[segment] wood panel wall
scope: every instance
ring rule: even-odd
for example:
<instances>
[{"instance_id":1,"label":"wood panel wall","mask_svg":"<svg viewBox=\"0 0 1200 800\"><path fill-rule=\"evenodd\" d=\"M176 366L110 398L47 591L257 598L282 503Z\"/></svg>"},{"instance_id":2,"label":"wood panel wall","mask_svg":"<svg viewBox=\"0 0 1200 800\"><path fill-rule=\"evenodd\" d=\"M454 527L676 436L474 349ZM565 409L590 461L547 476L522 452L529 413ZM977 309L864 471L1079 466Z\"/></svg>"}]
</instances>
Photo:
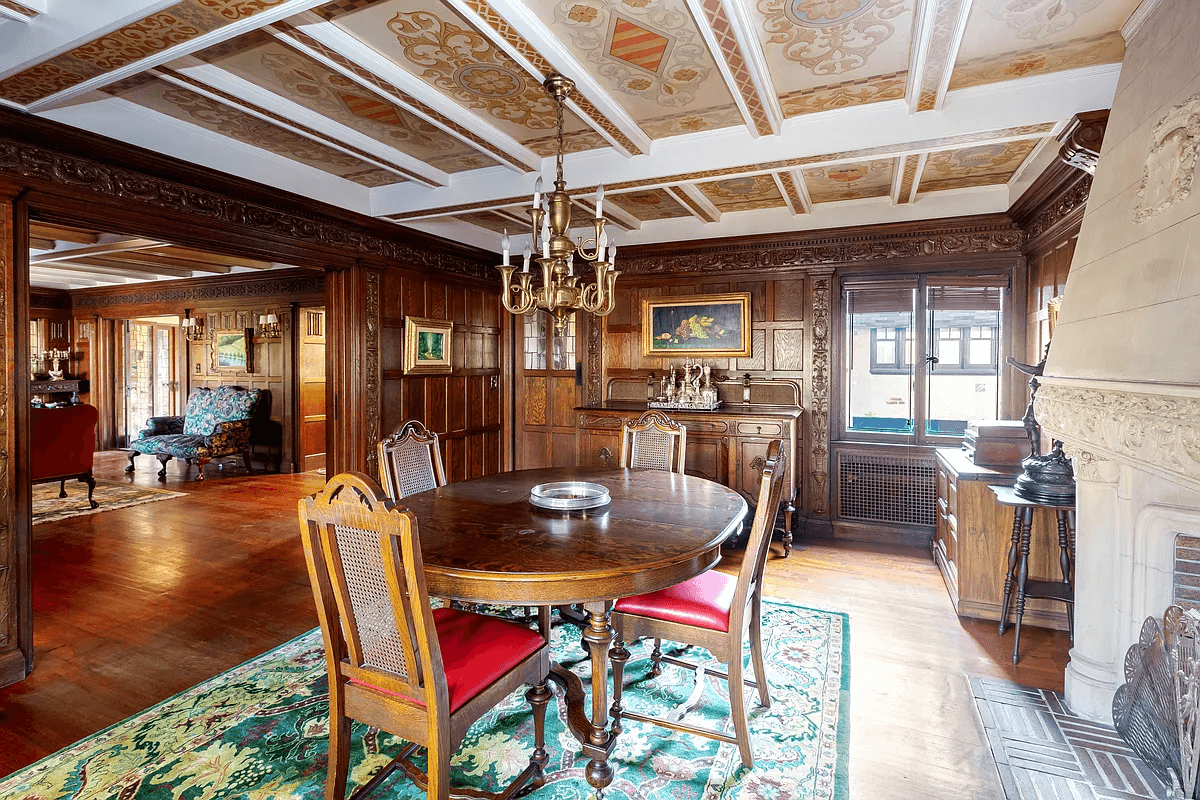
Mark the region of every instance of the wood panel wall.
<instances>
[{"instance_id":1,"label":"wood panel wall","mask_svg":"<svg viewBox=\"0 0 1200 800\"><path fill-rule=\"evenodd\" d=\"M381 298L382 434L386 435L414 418L439 435L448 480L454 482L499 472L503 463L502 421L501 304L495 288L482 282L436 278L427 274L395 267L383 270ZM409 316L453 321L452 353L453 371L445 375L406 375L403 370L404 320Z\"/></svg>"}]
</instances>

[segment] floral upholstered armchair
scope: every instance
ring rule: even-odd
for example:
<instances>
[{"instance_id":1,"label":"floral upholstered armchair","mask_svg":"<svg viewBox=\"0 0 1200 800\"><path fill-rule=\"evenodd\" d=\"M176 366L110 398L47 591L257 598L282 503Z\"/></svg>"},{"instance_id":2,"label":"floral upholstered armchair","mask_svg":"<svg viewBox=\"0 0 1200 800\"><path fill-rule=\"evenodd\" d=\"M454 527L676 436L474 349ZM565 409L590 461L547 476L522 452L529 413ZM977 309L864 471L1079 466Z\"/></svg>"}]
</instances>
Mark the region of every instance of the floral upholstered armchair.
<instances>
[{"instance_id":1,"label":"floral upholstered armchair","mask_svg":"<svg viewBox=\"0 0 1200 800\"><path fill-rule=\"evenodd\" d=\"M204 480L203 466L212 459L240 453L248 471L251 467L249 458L252 419L263 390L220 385L216 389L198 388L192 392L184 416L153 417L147 420L147 426L130 445L128 473L135 470L134 459L140 454L155 455L163 466L157 476L165 477L167 463L173 458L182 458L197 467L196 480Z\"/></svg>"}]
</instances>

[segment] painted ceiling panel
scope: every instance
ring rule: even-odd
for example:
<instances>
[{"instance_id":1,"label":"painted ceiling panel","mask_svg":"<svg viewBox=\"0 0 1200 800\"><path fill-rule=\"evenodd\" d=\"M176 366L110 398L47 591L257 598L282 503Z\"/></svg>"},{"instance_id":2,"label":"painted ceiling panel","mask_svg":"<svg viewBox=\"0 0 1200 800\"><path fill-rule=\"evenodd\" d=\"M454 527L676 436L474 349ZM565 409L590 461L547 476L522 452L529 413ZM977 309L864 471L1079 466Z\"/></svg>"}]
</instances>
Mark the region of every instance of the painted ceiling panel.
<instances>
[{"instance_id":1,"label":"painted ceiling panel","mask_svg":"<svg viewBox=\"0 0 1200 800\"><path fill-rule=\"evenodd\" d=\"M713 204L723 212L740 211L784 206L785 202L771 174L760 174L699 184L699 187Z\"/></svg>"},{"instance_id":2,"label":"painted ceiling panel","mask_svg":"<svg viewBox=\"0 0 1200 800\"><path fill-rule=\"evenodd\" d=\"M121 98L166 115L360 184L371 187L403 182L401 177L347 153L328 146L197 93L160 80L146 79L132 79L113 86L111 91Z\"/></svg>"},{"instance_id":3,"label":"painted ceiling panel","mask_svg":"<svg viewBox=\"0 0 1200 800\"><path fill-rule=\"evenodd\" d=\"M502 233L506 230L513 235L527 231L518 226L514 221L502 215L489 211L464 214L458 218L475 225L497 233Z\"/></svg>"},{"instance_id":4,"label":"painted ceiling panel","mask_svg":"<svg viewBox=\"0 0 1200 800\"><path fill-rule=\"evenodd\" d=\"M789 98L814 93L820 96L820 90L854 81L858 86L875 86L874 91L845 92L797 106L789 115L838 107L834 97L844 105L887 99L894 90L895 77L907 71L912 42L913 10L916 0L758 0L753 5L756 27L776 89L785 105Z\"/></svg>"},{"instance_id":5,"label":"painted ceiling panel","mask_svg":"<svg viewBox=\"0 0 1200 800\"><path fill-rule=\"evenodd\" d=\"M416 77L434 87L537 152L540 147L553 147L555 122L554 101L534 78L448 7L437 0L388 0L369 4L339 3L321 10L336 25ZM564 118L569 151L590 149L608 144L568 110ZM344 6L351 10L337 13Z\"/></svg>"},{"instance_id":6,"label":"painted ceiling panel","mask_svg":"<svg viewBox=\"0 0 1200 800\"><path fill-rule=\"evenodd\" d=\"M991 144L933 153L929 155L921 175L917 193L1006 183L1038 144L1038 139L1025 139L1013 142Z\"/></svg>"},{"instance_id":7,"label":"painted ceiling panel","mask_svg":"<svg viewBox=\"0 0 1200 800\"><path fill-rule=\"evenodd\" d=\"M826 167L803 169L802 174L812 202L817 203L850 200L886 196L890 193L896 159L877 159L871 161L843 164Z\"/></svg>"},{"instance_id":8,"label":"painted ceiling panel","mask_svg":"<svg viewBox=\"0 0 1200 800\"><path fill-rule=\"evenodd\" d=\"M908 76L906 71L838 83L790 93L779 96L784 117L789 117L870 103L904 98Z\"/></svg>"},{"instance_id":9,"label":"painted ceiling panel","mask_svg":"<svg viewBox=\"0 0 1200 800\"><path fill-rule=\"evenodd\" d=\"M717 112L734 106L733 100L683 0L529 0L529 7L602 86L639 124L661 120L664 110L670 110L673 116L685 115L710 127L728 119ZM672 135L659 124L653 128L664 135Z\"/></svg>"},{"instance_id":10,"label":"painted ceiling panel","mask_svg":"<svg viewBox=\"0 0 1200 800\"><path fill-rule=\"evenodd\" d=\"M974 4L969 17L950 85L951 89L996 82L1031 75L1121 61L1124 51L1119 29L1138 5L1139 0L990 0Z\"/></svg>"},{"instance_id":11,"label":"painted ceiling panel","mask_svg":"<svg viewBox=\"0 0 1200 800\"><path fill-rule=\"evenodd\" d=\"M662 189L652 189L610 196L611 201L643 221L689 216L692 213Z\"/></svg>"},{"instance_id":12,"label":"painted ceiling panel","mask_svg":"<svg viewBox=\"0 0 1200 800\"><path fill-rule=\"evenodd\" d=\"M447 172L453 172L493 166L498 162L425 120L265 33L255 32L198 54L201 59L265 89L335 120L382 143Z\"/></svg>"}]
</instances>

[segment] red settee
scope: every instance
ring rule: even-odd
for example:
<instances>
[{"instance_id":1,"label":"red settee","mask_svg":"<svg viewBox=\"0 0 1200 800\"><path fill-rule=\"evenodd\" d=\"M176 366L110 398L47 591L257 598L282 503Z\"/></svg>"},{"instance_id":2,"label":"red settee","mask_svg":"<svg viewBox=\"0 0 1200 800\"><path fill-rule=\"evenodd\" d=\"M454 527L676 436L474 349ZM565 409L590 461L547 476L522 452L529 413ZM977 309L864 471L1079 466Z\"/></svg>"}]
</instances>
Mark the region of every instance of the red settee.
<instances>
[{"instance_id":1,"label":"red settee","mask_svg":"<svg viewBox=\"0 0 1200 800\"><path fill-rule=\"evenodd\" d=\"M99 505L92 497L96 483L92 473L98 412L95 406L88 405L77 405L58 408L44 408L34 407L30 409L32 462L31 471L32 483L61 482L60 497L66 497L65 480L72 478L88 484L88 500L92 509Z\"/></svg>"}]
</instances>

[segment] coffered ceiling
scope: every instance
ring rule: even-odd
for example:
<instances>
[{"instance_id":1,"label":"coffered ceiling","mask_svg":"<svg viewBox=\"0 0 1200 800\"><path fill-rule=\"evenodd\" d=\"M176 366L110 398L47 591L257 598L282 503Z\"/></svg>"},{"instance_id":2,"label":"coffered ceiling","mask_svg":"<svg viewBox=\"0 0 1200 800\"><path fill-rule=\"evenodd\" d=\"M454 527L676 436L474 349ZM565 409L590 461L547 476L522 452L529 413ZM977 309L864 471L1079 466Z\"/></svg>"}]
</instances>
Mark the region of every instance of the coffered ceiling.
<instances>
[{"instance_id":1,"label":"coffered ceiling","mask_svg":"<svg viewBox=\"0 0 1200 800\"><path fill-rule=\"evenodd\" d=\"M1137 8L1138 0L175 0L0 0L0 103L360 212L492 249L499 231L525 232L525 207L537 175L553 176L555 104L539 84L555 71L577 82L565 119L566 180L577 199L577 222L594 214L593 193L601 181L609 194L604 210L618 242L641 243L1002 211L1053 157L1055 136L1076 112L1110 106L1124 49L1120 30Z\"/></svg>"}]
</instances>

